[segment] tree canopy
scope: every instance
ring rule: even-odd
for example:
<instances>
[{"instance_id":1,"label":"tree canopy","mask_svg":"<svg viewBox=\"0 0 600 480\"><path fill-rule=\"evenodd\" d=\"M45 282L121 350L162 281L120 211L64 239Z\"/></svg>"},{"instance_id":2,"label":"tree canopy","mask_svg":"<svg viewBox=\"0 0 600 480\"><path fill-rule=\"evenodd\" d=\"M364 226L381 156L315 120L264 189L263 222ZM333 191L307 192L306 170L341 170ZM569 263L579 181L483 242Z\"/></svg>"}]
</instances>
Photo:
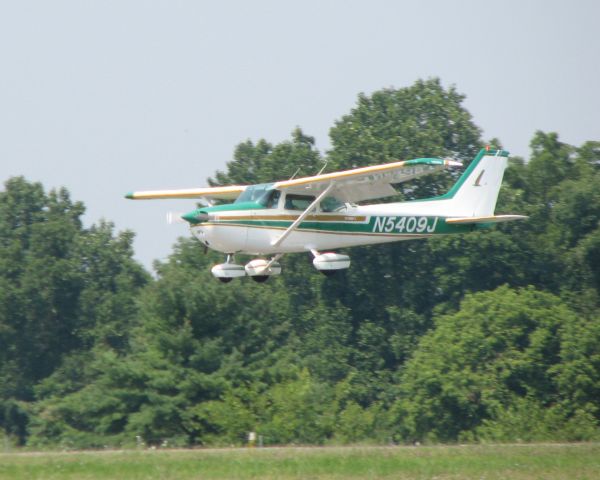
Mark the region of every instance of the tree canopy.
<instances>
[{"instance_id":1,"label":"tree canopy","mask_svg":"<svg viewBox=\"0 0 600 480\"><path fill-rule=\"evenodd\" d=\"M154 278L133 259L132 232L117 232L107 220L87 228L82 225L83 204L72 200L66 188L46 192L43 186L20 177L9 179L0 193L0 428L7 439L21 445L75 448L144 444L177 446L243 444L251 430L260 434L266 444L445 441L589 440L600 439L600 141L575 146L561 142L556 132L537 132L532 139L530 160L511 157L496 211L529 215L529 220L460 236L351 249L352 268L330 279L316 274L307 256L291 255L283 258L284 274L262 285L244 281L223 285L213 280L209 266L222 260L218 253L203 254L201 246L191 238L180 239L168 260L158 264ZM327 160L327 171L422 156L451 156L468 162L484 143L480 131L463 105L464 96L433 78L407 87L359 95L356 106L331 128L331 151L320 153L313 139L297 128L287 141L274 145L265 140L240 142L224 172L216 172L210 184L248 184L319 172ZM402 187L399 197L412 198L443 193L455 179L449 173Z\"/></svg>"}]
</instances>

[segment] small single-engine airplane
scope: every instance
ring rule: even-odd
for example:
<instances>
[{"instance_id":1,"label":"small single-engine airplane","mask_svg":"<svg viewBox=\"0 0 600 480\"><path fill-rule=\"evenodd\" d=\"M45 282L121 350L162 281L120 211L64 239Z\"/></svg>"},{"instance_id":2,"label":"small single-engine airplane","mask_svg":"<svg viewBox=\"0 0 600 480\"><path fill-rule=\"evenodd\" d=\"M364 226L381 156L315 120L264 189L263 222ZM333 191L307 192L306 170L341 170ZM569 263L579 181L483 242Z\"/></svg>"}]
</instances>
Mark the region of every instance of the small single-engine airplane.
<instances>
[{"instance_id":1,"label":"small single-engine airplane","mask_svg":"<svg viewBox=\"0 0 600 480\"><path fill-rule=\"evenodd\" d=\"M339 248L423 238L443 234L464 233L496 223L528 218L521 215L493 215L508 156L508 151L486 149L481 150L452 188L444 195L427 199L383 204L358 205L358 202L391 196L398 192L391 186L449 167L457 167L463 164L449 159L422 158L264 184L171 190L131 192L125 196L130 199L154 199L199 198L209 205L180 216L190 224L193 235L207 247L226 254L226 262L212 267L211 273L222 282L228 282L237 277L249 276L258 283L281 273L280 258L288 252L312 252L314 268L328 275L350 267L350 256L329 251ZM234 257L237 252L272 258L257 258L244 265L235 264ZM232 203L214 205L214 200L236 200Z\"/></svg>"}]
</instances>

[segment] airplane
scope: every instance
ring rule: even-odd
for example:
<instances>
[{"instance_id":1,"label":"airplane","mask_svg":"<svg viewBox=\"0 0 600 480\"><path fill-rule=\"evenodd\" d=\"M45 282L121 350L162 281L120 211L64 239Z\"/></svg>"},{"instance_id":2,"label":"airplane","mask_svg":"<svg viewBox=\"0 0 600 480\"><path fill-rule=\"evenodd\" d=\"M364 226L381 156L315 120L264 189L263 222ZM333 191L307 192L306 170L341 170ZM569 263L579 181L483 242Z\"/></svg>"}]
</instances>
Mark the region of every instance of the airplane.
<instances>
[{"instance_id":1,"label":"airplane","mask_svg":"<svg viewBox=\"0 0 600 480\"><path fill-rule=\"evenodd\" d=\"M431 198L398 202L361 205L360 202L397 195L394 185L448 168L463 166L453 159L421 158L269 183L170 190L141 191L128 193L125 198L136 200L149 199L200 199L207 204L181 216L190 226L192 233L204 246L226 254L225 262L212 267L211 274L225 284L235 278L248 276L259 283L281 273L280 259L286 253L311 252L315 269L328 276L350 267L350 256L332 251L340 248L426 238L434 236L468 232L498 223L526 219L524 215L495 215L494 211L509 153L504 150L493 150L487 147L482 149L447 193ZM235 254L259 256L245 265L235 263ZM216 205L215 201L234 201Z\"/></svg>"}]
</instances>

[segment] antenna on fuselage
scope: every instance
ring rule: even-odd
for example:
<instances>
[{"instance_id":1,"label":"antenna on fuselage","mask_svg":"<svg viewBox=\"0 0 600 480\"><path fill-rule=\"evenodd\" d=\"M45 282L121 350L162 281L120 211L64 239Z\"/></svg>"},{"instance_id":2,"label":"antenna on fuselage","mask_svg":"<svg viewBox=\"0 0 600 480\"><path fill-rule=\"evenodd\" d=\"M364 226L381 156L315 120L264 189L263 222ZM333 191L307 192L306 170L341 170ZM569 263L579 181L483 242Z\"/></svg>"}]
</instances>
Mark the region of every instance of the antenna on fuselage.
<instances>
[{"instance_id":1,"label":"antenna on fuselage","mask_svg":"<svg viewBox=\"0 0 600 480\"><path fill-rule=\"evenodd\" d=\"M294 173L290 178L289 180L293 180L295 177L299 172L301 168L302 167L298 167L296 171Z\"/></svg>"},{"instance_id":2,"label":"antenna on fuselage","mask_svg":"<svg viewBox=\"0 0 600 480\"><path fill-rule=\"evenodd\" d=\"M320 175L325 169L327 166L328 162L326 161L324 165L317 174L316 176Z\"/></svg>"},{"instance_id":3,"label":"antenna on fuselage","mask_svg":"<svg viewBox=\"0 0 600 480\"><path fill-rule=\"evenodd\" d=\"M213 200L206 197L200 197L199 200L199 202L209 207L215 205L215 203Z\"/></svg>"}]
</instances>

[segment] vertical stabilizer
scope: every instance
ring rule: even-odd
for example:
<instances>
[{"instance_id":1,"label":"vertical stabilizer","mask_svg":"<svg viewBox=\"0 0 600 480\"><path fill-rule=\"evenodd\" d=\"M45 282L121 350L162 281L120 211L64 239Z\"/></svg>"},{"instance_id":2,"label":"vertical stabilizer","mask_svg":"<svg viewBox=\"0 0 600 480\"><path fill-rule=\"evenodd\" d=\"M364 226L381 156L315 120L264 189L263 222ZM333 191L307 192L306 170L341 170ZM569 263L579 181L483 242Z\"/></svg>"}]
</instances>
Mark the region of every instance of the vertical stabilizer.
<instances>
[{"instance_id":1,"label":"vertical stabilizer","mask_svg":"<svg viewBox=\"0 0 600 480\"><path fill-rule=\"evenodd\" d=\"M493 215L504 172L508 159L508 152L501 150L490 150L482 149L453 187L448 193L436 199L450 200L451 205L450 210L453 215L468 217L483 217Z\"/></svg>"}]
</instances>

